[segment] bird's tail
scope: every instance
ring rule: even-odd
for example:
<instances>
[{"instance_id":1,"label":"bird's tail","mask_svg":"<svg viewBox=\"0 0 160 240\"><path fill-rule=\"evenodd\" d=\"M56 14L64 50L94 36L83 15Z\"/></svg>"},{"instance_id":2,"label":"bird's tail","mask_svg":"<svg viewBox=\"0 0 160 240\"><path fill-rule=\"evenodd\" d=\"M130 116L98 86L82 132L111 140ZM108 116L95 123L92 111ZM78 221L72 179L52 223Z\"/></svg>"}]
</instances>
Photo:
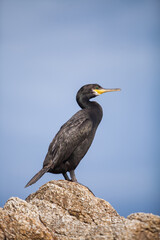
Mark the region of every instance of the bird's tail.
<instances>
[{"instance_id":1,"label":"bird's tail","mask_svg":"<svg viewBox=\"0 0 160 240\"><path fill-rule=\"evenodd\" d=\"M50 168L46 167L48 168L43 168L35 175L34 176L26 185L25 188L33 184L39 180L48 170Z\"/></svg>"}]
</instances>

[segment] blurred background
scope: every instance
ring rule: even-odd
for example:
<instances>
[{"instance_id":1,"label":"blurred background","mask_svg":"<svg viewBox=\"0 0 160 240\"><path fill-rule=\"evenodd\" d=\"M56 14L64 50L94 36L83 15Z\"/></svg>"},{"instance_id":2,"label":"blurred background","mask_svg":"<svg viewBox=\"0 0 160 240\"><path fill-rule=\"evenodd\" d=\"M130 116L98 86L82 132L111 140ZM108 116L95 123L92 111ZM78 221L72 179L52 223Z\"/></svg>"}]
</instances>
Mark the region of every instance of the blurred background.
<instances>
[{"instance_id":1,"label":"blurred background","mask_svg":"<svg viewBox=\"0 0 160 240\"><path fill-rule=\"evenodd\" d=\"M93 143L87 154L76 169L76 175L79 182L89 187L95 195L108 201L123 217L135 212L142 212L160 214L160 191L159 186L160 148L159 144L160 140L160 108L159 104L160 76L159 58L160 48L160 2L156 0L125 1L95 0L76 1L72 0L27 0L0 0L0 110L1 114L0 121L0 208L4 205L8 198L15 196L24 199L31 193L36 191L43 184L53 179L63 179L62 175L45 174L37 183L26 189L24 187L34 174L41 169L50 142L59 129L79 108L76 102L75 97L78 90L82 85L90 83L97 83L106 88L122 88L121 92L108 93L96 98L103 108L104 114Z\"/></svg>"}]
</instances>

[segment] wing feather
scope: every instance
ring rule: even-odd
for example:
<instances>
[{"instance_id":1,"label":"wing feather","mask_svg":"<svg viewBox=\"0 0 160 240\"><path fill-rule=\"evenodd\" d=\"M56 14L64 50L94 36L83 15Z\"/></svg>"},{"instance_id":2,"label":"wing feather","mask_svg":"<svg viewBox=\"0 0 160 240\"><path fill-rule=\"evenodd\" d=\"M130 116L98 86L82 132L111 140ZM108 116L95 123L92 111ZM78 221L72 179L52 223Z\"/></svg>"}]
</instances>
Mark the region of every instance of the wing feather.
<instances>
[{"instance_id":1,"label":"wing feather","mask_svg":"<svg viewBox=\"0 0 160 240\"><path fill-rule=\"evenodd\" d=\"M43 167L44 166L45 167L52 164L52 168L58 166L64 161L69 158L69 157L77 147L82 142L88 137L92 130L92 126L93 124L89 117L85 112L79 111L79 112L75 114L72 118L61 127L59 131L56 135L55 137L52 141L49 147L48 152L44 161Z\"/></svg>"}]
</instances>

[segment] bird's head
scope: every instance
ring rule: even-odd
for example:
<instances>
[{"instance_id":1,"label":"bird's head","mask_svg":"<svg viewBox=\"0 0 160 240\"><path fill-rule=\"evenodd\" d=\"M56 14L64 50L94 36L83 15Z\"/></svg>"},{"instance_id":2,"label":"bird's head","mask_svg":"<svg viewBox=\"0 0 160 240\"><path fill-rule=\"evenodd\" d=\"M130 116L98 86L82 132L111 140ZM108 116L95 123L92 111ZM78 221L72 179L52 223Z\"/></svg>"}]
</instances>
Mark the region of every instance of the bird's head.
<instances>
[{"instance_id":1,"label":"bird's head","mask_svg":"<svg viewBox=\"0 0 160 240\"><path fill-rule=\"evenodd\" d=\"M82 98L83 96L89 98L87 99L93 98L100 95L101 94L107 92L119 91L122 89L118 88L108 89L104 89L104 88L97 84L86 84L88 85L83 85L85 86L81 87L77 94L77 97L81 96Z\"/></svg>"}]
</instances>

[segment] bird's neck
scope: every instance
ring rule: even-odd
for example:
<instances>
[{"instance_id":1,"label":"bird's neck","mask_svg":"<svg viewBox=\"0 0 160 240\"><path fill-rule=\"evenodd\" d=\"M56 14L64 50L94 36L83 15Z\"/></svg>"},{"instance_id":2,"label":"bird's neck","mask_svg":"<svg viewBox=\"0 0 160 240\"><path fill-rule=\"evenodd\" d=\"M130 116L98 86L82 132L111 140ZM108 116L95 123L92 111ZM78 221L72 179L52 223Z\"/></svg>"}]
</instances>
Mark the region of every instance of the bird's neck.
<instances>
[{"instance_id":1,"label":"bird's neck","mask_svg":"<svg viewBox=\"0 0 160 240\"><path fill-rule=\"evenodd\" d=\"M93 106L93 102L89 102L91 101L85 96L77 96L77 99L76 99L79 106L83 109L88 108L92 108Z\"/></svg>"},{"instance_id":2,"label":"bird's neck","mask_svg":"<svg viewBox=\"0 0 160 240\"><path fill-rule=\"evenodd\" d=\"M93 115L95 116L91 116L97 119L97 121L98 125L101 120L103 115L103 111L101 105L94 101L90 101L87 97L84 97L79 99L78 97L77 101L78 105L83 109L88 109L92 110L90 111L92 115Z\"/></svg>"},{"instance_id":3,"label":"bird's neck","mask_svg":"<svg viewBox=\"0 0 160 240\"><path fill-rule=\"evenodd\" d=\"M83 96L81 96L77 98L77 102L79 106L83 109L85 108L89 108L92 107L92 102L90 102L88 98L85 96L81 97Z\"/></svg>"}]
</instances>

